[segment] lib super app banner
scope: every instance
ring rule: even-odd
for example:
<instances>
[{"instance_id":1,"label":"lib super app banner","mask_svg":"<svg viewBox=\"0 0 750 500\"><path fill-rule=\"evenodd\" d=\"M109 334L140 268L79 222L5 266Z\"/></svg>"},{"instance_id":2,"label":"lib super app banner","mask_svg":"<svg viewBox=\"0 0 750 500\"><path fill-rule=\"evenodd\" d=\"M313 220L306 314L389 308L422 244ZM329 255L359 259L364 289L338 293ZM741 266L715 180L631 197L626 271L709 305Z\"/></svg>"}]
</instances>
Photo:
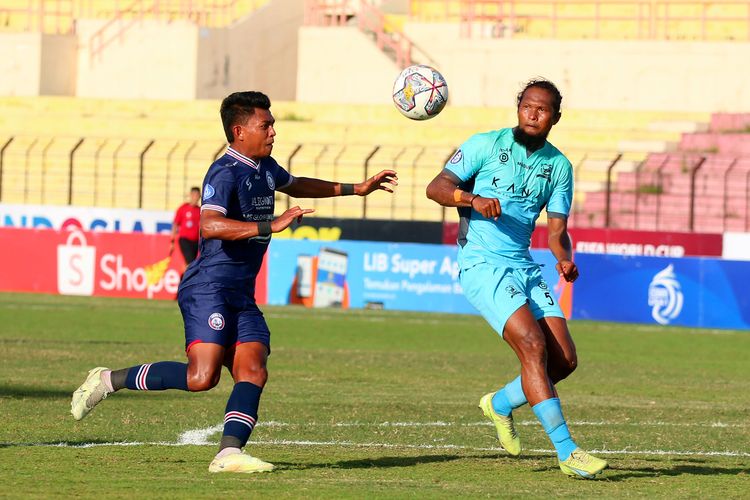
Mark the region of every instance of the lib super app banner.
<instances>
[{"instance_id":1,"label":"lib super app banner","mask_svg":"<svg viewBox=\"0 0 750 500\"><path fill-rule=\"evenodd\" d=\"M297 287L312 290L316 289L316 283L300 283L300 275L312 275L324 281L329 277L318 269L317 273L301 273L300 269L307 260L316 258L322 253L336 252L347 257L347 264L343 287L346 291L347 305L354 308L371 307L381 307L385 309L456 313L477 313L464 297L458 280L457 247L445 245L343 241L332 242L273 240L269 249L268 268L268 300L270 304L282 304L295 303ZM555 261L548 251L535 251L531 253L538 263L546 264L542 269L545 278L559 297L561 290L557 286L559 279L554 267Z\"/></svg>"}]
</instances>

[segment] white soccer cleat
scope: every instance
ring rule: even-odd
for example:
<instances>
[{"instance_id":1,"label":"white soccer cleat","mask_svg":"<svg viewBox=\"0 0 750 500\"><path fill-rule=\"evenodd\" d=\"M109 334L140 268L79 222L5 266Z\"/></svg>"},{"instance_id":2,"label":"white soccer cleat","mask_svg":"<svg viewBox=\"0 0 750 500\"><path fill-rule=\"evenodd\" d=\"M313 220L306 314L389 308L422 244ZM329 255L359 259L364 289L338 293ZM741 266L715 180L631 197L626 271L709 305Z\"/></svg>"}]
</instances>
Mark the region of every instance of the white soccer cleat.
<instances>
[{"instance_id":1,"label":"white soccer cleat","mask_svg":"<svg viewBox=\"0 0 750 500\"><path fill-rule=\"evenodd\" d=\"M83 384L73 393L71 404L71 412L75 420L81 420L100 402L106 398L109 393L104 383L101 379L101 372L109 369L105 367L98 367L91 370Z\"/></svg>"},{"instance_id":2,"label":"white soccer cleat","mask_svg":"<svg viewBox=\"0 0 750 500\"><path fill-rule=\"evenodd\" d=\"M272 471L275 467L271 464L263 461L259 459L243 453L235 453L218 458L214 458L209 466L208 470L213 473L224 472L248 473L265 472Z\"/></svg>"}]
</instances>

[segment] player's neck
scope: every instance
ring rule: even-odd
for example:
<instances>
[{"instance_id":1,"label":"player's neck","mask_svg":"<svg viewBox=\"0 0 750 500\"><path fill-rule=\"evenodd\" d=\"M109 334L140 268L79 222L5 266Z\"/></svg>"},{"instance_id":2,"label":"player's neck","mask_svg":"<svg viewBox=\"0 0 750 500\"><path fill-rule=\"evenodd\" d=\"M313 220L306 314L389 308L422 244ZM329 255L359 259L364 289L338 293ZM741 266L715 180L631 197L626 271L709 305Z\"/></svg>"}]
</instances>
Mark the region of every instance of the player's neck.
<instances>
[{"instance_id":1,"label":"player's neck","mask_svg":"<svg viewBox=\"0 0 750 500\"><path fill-rule=\"evenodd\" d=\"M246 148L243 148L241 144L233 143L228 146L237 153L251 160L257 164L260 163L261 157L255 154L251 151L246 150Z\"/></svg>"},{"instance_id":2,"label":"player's neck","mask_svg":"<svg viewBox=\"0 0 750 500\"><path fill-rule=\"evenodd\" d=\"M514 127L513 130L514 141L525 147L528 156L545 146L547 136L539 137L531 136L518 127Z\"/></svg>"}]
</instances>

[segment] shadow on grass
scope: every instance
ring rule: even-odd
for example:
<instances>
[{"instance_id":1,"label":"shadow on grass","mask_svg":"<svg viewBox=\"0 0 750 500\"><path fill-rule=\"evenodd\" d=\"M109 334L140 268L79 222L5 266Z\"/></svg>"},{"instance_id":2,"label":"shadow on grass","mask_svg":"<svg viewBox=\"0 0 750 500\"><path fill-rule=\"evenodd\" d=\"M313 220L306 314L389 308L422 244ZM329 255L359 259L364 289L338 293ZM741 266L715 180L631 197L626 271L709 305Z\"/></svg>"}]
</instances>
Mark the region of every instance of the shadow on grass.
<instances>
[{"instance_id":1,"label":"shadow on grass","mask_svg":"<svg viewBox=\"0 0 750 500\"><path fill-rule=\"evenodd\" d=\"M37 399L56 399L60 398L69 401L76 387L64 388L58 388L27 386L18 386L0 385L0 398L11 398L24 399L28 398ZM143 391L132 391L124 390L118 392L116 398L127 400L133 398L137 399L154 398L158 398L165 401L184 399L195 396L186 396L186 394L194 394L181 391L153 391L153 394L149 394L145 395Z\"/></svg>"},{"instance_id":2,"label":"shadow on grass","mask_svg":"<svg viewBox=\"0 0 750 500\"><path fill-rule=\"evenodd\" d=\"M22 448L45 447L76 448L84 448L96 445L114 445L110 440L92 439L86 439L88 440L66 441L42 442L31 443L17 442L0 442L0 449L9 448Z\"/></svg>"},{"instance_id":3,"label":"shadow on grass","mask_svg":"<svg viewBox=\"0 0 750 500\"><path fill-rule=\"evenodd\" d=\"M670 466L656 467L626 468L613 468L606 470L603 474L603 479L611 481L620 481L636 478L663 477L689 475L694 476L721 476L725 475L734 476L741 474L750 474L750 467L725 467L706 464L701 460L701 463Z\"/></svg>"},{"instance_id":4,"label":"shadow on grass","mask_svg":"<svg viewBox=\"0 0 750 500\"><path fill-rule=\"evenodd\" d=\"M0 385L0 398L5 397L17 398L21 399L26 398L37 398L41 399L62 398L62 397L69 398L71 397L73 391L72 389L68 389L44 387L22 386L10 386Z\"/></svg>"},{"instance_id":5,"label":"shadow on grass","mask_svg":"<svg viewBox=\"0 0 750 500\"><path fill-rule=\"evenodd\" d=\"M301 470L317 468L344 469L394 468L395 467L411 467L424 464L441 463L449 462L459 460L502 460L506 459L515 462L527 460L534 461L538 459L531 457L518 457L514 458L500 457L493 455L460 455L453 454L449 455L396 456L389 456L373 458L368 458L327 463L298 463L280 462L274 461L274 464L285 469L292 470Z\"/></svg>"}]
</instances>

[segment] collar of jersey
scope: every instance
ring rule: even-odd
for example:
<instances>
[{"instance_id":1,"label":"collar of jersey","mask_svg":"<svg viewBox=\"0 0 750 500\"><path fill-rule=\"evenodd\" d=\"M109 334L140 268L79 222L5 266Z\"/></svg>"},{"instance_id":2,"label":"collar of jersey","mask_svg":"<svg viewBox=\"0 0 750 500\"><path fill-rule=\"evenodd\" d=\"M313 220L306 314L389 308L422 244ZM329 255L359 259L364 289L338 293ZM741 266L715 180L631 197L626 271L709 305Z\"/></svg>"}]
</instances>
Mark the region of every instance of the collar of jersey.
<instances>
[{"instance_id":1,"label":"collar of jersey","mask_svg":"<svg viewBox=\"0 0 750 500\"><path fill-rule=\"evenodd\" d=\"M255 169L259 169L259 162L256 162L250 158L243 155L232 148L227 146L226 154Z\"/></svg>"}]
</instances>

